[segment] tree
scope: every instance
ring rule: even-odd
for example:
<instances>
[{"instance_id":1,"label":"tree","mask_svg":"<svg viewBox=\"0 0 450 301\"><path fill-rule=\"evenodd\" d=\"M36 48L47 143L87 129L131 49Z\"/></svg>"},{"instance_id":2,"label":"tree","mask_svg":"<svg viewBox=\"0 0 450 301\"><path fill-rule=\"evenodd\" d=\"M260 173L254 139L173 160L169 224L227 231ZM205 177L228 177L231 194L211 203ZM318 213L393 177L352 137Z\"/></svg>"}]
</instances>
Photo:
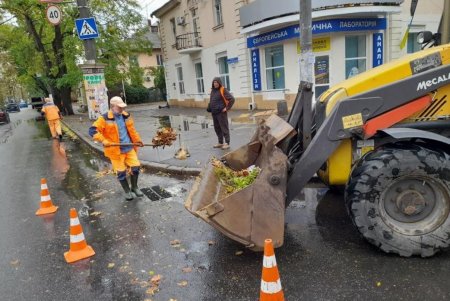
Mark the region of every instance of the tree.
<instances>
[{"instance_id":1,"label":"tree","mask_svg":"<svg viewBox=\"0 0 450 301\"><path fill-rule=\"evenodd\" d=\"M150 67L150 74L153 78L154 84L155 87L161 90L161 92L165 93L166 89L165 74L165 70L163 66L158 66L156 67Z\"/></svg>"},{"instance_id":2,"label":"tree","mask_svg":"<svg viewBox=\"0 0 450 301\"><path fill-rule=\"evenodd\" d=\"M9 0L0 2L0 13L15 17L15 23L13 27L7 34L7 41L0 44L12 57L19 73L19 79L27 85L29 89L41 90L46 94L52 94L56 105L69 114L73 114L70 97L72 88L77 86L82 81L82 74L77 65L83 55L83 49L82 44L74 30L74 20L80 16L74 2L61 4L64 16L60 25L52 26L46 21L45 12L46 5L40 3L36 0ZM128 74L120 75L119 68L126 64L120 59L139 52L151 53L151 44L143 37L146 27L138 10L139 6L135 0L93 0L89 2L91 10L96 18L101 37L97 41L98 49L102 52L99 61L106 64L105 75L108 87L121 81ZM126 41L133 36L133 42ZM0 24L0 28L5 25Z\"/></svg>"}]
</instances>

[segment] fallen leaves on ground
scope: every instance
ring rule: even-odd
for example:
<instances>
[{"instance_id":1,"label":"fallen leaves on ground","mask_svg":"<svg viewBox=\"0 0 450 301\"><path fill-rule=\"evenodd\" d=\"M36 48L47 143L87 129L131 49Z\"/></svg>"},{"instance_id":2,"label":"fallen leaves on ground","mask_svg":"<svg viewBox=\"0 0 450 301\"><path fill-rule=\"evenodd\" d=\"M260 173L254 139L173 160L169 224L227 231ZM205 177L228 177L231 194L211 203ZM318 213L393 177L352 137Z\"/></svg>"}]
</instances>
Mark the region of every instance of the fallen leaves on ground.
<instances>
[{"instance_id":1,"label":"fallen leaves on ground","mask_svg":"<svg viewBox=\"0 0 450 301\"><path fill-rule=\"evenodd\" d=\"M146 293L150 295L154 295L155 293L159 291L159 287L157 286L154 286L150 287L150 288L146 290Z\"/></svg>"},{"instance_id":2,"label":"fallen leaves on ground","mask_svg":"<svg viewBox=\"0 0 450 301\"><path fill-rule=\"evenodd\" d=\"M177 239L170 241L171 246L175 247L179 247L181 245L181 241Z\"/></svg>"},{"instance_id":3,"label":"fallen leaves on ground","mask_svg":"<svg viewBox=\"0 0 450 301\"><path fill-rule=\"evenodd\" d=\"M162 278L162 275L158 274L158 275L153 276L150 281L151 281L151 283L155 285L159 285Z\"/></svg>"},{"instance_id":4,"label":"fallen leaves on ground","mask_svg":"<svg viewBox=\"0 0 450 301\"><path fill-rule=\"evenodd\" d=\"M217 243L215 241L211 240L209 240L208 243L209 246L215 245Z\"/></svg>"},{"instance_id":5,"label":"fallen leaves on ground","mask_svg":"<svg viewBox=\"0 0 450 301\"><path fill-rule=\"evenodd\" d=\"M185 280L182 281L176 284L179 286L182 287L186 287L188 284L189 283Z\"/></svg>"},{"instance_id":6,"label":"fallen leaves on ground","mask_svg":"<svg viewBox=\"0 0 450 301\"><path fill-rule=\"evenodd\" d=\"M98 216L102 214L102 212L97 211L93 211L95 212L90 213L90 216Z\"/></svg>"},{"instance_id":7,"label":"fallen leaves on ground","mask_svg":"<svg viewBox=\"0 0 450 301\"><path fill-rule=\"evenodd\" d=\"M185 273L189 273L192 272L192 268L190 267L186 267L181 270Z\"/></svg>"},{"instance_id":8,"label":"fallen leaves on ground","mask_svg":"<svg viewBox=\"0 0 450 301\"><path fill-rule=\"evenodd\" d=\"M109 192L105 190L103 190L101 191L96 193L92 195L93 197L97 198L102 196L107 193Z\"/></svg>"},{"instance_id":9,"label":"fallen leaves on ground","mask_svg":"<svg viewBox=\"0 0 450 301\"><path fill-rule=\"evenodd\" d=\"M235 254L237 256L239 256L243 254L243 251L236 251Z\"/></svg>"},{"instance_id":10,"label":"fallen leaves on ground","mask_svg":"<svg viewBox=\"0 0 450 301\"><path fill-rule=\"evenodd\" d=\"M18 266L20 263L19 259L17 259L12 261L9 263L13 266Z\"/></svg>"},{"instance_id":11,"label":"fallen leaves on ground","mask_svg":"<svg viewBox=\"0 0 450 301\"><path fill-rule=\"evenodd\" d=\"M115 265L115 263L109 263L108 266L108 268L113 268Z\"/></svg>"},{"instance_id":12,"label":"fallen leaves on ground","mask_svg":"<svg viewBox=\"0 0 450 301\"><path fill-rule=\"evenodd\" d=\"M154 295L155 293L159 291L159 285L162 278L162 276L158 274L158 275L153 276L150 280L151 287L146 290L146 293L150 295Z\"/></svg>"},{"instance_id":13,"label":"fallen leaves on ground","mask_svg":"<svg viewBox=\"0 0 450 301\"><path fill-rule=\"evenodd\" d=\"M101 178L107 175L111 175L115 173L114 172L112 169L110 169L106 170L100 171L96 173L96 178Z\"/></svg>"}]
</instances>

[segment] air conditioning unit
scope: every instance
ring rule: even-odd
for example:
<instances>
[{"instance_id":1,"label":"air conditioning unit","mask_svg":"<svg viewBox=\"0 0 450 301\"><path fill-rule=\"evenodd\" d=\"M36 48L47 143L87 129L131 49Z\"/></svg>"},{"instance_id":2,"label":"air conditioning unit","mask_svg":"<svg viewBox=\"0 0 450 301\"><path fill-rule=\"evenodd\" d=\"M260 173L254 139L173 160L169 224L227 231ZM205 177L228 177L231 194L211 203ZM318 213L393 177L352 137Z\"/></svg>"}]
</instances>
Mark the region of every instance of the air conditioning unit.
<instances>
[{"instance_id":1,"label":"air conditioning unit","mask_svg":"<svg viewBox=\"0 0 450 301\"><path fill-rule=\"evenodd\" d=\"M181 17L177 17L176 20L177 25L179 25L184 26L185 24L185 19L182 15Z\"/></svg>"}]
</instances>

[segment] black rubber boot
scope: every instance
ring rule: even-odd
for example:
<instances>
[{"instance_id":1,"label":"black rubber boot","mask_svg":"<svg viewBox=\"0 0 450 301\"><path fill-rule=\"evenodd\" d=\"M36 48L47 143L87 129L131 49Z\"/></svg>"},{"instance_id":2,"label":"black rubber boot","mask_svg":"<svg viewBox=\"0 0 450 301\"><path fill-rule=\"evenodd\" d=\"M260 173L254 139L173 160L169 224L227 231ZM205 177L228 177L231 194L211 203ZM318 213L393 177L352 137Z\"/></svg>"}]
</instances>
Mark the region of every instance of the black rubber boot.
<instances>
[{"instance_id":1,"label":"black rubber boot","mask_svg":"<svg viewBox=\"0 0 450 301\"><path fill-rule=\"evenodd\" d=\"M129 201L133 200L133 194L132 194L127 180L126 179L124 180L119 181L124 190L125 194L125 198L128 202Z\"/></svg>"},{"instance_id":2,"label":"black rubber boot","mask_svg":"<svg viewBox=\"0 0 450 301\"><path fill-rule=\"evenodd\" d=\"M142 191L138 188L137 184L138 180L138 175L131 175L131 188L132 192L134 192L137 197L142 197L143 195Z\"/></svg>"}]
</instances>

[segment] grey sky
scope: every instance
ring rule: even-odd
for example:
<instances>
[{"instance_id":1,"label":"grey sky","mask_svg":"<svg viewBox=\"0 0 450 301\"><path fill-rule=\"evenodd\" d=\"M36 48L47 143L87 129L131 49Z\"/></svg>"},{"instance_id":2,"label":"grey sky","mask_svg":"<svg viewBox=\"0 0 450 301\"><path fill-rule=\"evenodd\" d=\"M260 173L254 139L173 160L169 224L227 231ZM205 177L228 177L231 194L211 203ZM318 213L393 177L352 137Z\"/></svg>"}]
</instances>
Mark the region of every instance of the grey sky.
<instances>
[{"instance_id":1,"label":"grey sky","mask_svg":"<svg viewBox=\"0 0 450 301\"><path fill-rule=\"evenodd\" d=\"M139 3L143 9L142 10L143 17L150 18L152 13L157 9L170 0L138 0Z\"/></svg>"}]
</instances>

